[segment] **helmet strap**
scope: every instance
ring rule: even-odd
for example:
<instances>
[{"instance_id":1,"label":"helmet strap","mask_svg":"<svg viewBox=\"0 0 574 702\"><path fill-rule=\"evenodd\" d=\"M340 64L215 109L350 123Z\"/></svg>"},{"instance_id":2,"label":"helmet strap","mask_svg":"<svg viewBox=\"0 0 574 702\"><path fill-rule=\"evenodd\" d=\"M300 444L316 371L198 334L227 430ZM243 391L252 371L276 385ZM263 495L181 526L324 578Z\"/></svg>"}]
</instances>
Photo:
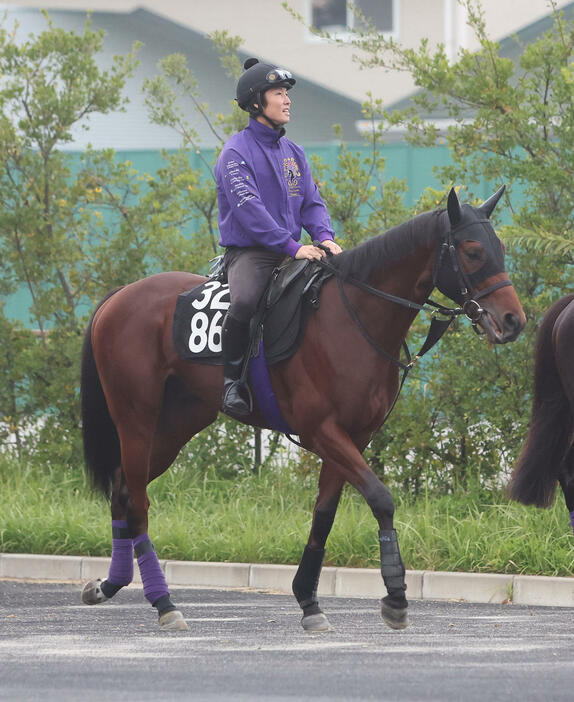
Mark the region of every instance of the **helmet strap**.
<instances>
[{"instance_id":1,"label":"helmet strap","mask_svg":"<svg viewBox=\"0 0 574 702\"><path fill-rule=\"evenodd\" d=\"M281 131L285 132L285 131L282 125L276 122L275 122L268 117L261 111L259 114L273 129L277 131Z\"/></svg>"},{"instance_id":2,"label":"helmet strap","mask_svg":"<svg viewBox=\"0 0 574 702\"><path fill-rule=\"evenodd\" d=\"M256 98L251 103L249 111L252 116L256 118L260 116L276 131L283 131L283 134L286 133L282 125L272 120L266 115L264 113L263 100L263 96L260 91L256 96ZM254 107L256 103L259 107Z\"/></svg>"}]
</instances>

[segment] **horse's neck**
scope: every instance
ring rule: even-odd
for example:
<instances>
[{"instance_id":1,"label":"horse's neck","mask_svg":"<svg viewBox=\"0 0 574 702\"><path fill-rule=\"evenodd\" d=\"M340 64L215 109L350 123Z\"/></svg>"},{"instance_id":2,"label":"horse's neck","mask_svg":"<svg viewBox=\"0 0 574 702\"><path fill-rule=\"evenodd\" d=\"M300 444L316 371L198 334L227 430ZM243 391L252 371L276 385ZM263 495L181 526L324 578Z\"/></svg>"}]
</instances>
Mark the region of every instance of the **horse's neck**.
<instances>
[{"instance_id":1,"label":"horse's neck","mask_svg":"<svg viewBox=\"0 0 574 702\"><path fill-rule=\"evenodd\" d=\"M433 290L433 271L437 239L426 232L411 252L396 260L382 270L374 273L370 276L369 283L373 288L400 298L405 301L423 304ZM417 310L399 302L383 302L378 296L362 291L356 291L353 295L354 299L353 304L360 312L360 317L373 339L389 352L397 355L417 314Z\"/></svg>"},{"instance_id":2,"label":"horse's neck","mask_svg":"<svg viewBox=\"0 0 574 702\"><path fill-rule=\"evenodd\" d=\"M377 289L417 303L422 304L430 294L433 288L433 271L436 247L436 239L427 237L421 239L420 243L414 251L396 260L382 271L376 272L370 277L370 284Z\"/></svg>"}]
</instances>

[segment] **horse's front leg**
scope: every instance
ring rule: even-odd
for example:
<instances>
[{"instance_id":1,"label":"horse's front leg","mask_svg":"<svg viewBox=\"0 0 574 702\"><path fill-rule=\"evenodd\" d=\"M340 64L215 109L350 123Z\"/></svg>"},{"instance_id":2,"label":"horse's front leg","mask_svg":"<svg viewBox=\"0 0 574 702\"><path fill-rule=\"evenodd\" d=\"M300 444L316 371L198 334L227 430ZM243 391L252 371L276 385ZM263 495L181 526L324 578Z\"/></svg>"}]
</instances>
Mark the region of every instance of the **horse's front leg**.
<instances>
[{"instance_id":1,"label":"horse's front leg","mask_svg":"<svg viewBox=\"0 0 574 702\"><path fill-rule=\"evenodd\" d=\"M314 509L312 525L308 541L303 553L300 564L292 584L293 592L303 612L301 623L304 629L309 632L324 632L332 629L327 618L321 610L317 597L317 590L325 552L325 544L332 527L344 482L335 469L324 462L320 472L318 493Z\"/></svg>"},{"instance_id":2,"label":"horse's front leg","mask_svg":"<svg viewBox=\"0 0 574 702\"><path fill-rule=\"evenodd\" d=\"M381 612L384 620L392 629L404 629L408 624L405 573L405 569L400 553L397 535L393 525L395 507L390 491L378 478L365 461L356 445L347 433L334 424L322 427L313 439L313 450L324 460L337 468L342 479L350 483L363 495L378 523L381 561L381 572L388 595L382 599Z\"/></svg>"}]
</instances>

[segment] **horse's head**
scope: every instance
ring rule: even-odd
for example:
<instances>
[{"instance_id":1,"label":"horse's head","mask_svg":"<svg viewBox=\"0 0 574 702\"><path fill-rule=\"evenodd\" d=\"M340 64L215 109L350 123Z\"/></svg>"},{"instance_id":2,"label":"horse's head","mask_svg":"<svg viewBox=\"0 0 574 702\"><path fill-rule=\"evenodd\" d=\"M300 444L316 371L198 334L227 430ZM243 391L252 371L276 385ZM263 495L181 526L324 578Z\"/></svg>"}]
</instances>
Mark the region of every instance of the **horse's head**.
<instances>
[{"instance_id":1,"label":"horse's head","mask_svg":"<svg viewBox=\"0 0 574 702\"><path fill-rule=\"evenodd\" d=\"M443 232L435 262L434 281L440 291L462 306L465 313L476 329L480 328L492 343L506 343L515 340L523 328L526 320L522 307L505 271L504 263L505 249L488 219L506 187L502 187L479 207L473 207L467 204L461 205L454 189L449 192L447 208L448 221Z\"/></svg>"}]
</instances>

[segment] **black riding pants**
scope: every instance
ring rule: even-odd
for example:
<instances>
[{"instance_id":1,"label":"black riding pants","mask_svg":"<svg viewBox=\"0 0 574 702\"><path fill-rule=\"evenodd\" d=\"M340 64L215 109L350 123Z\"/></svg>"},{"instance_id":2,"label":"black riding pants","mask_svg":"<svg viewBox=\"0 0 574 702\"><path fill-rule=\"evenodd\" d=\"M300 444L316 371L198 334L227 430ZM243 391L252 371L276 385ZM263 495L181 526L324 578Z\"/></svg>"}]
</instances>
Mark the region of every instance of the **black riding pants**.
<instances>
[{"instance_id":1,"label":"black riding pants","mask_svg":"<svg viewBox=\"0 0 574 702\"><path fill-rule=\"evenodd\" d=\"M270 280L273 271L285 257L285 254L275 253L262 247L230 247L226 250L224 259L230 291L231 304L227 313L239 322L249 322L255 313L258 303Z\"/></svg>"}]
</instances>

